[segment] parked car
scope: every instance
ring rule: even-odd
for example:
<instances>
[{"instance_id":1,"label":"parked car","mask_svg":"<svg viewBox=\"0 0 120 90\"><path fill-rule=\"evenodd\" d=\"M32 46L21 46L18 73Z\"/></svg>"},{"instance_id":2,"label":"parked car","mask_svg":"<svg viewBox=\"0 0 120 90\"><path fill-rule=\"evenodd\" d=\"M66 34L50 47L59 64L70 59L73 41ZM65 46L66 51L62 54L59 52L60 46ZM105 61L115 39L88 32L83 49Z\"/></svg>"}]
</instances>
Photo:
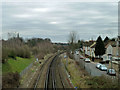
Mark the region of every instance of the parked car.
<instances>
[{"instance_id":1,"label":"parked car","mask_svg":"<svg viewBox=\"0 0 120 90\"><path fill-rule=\"evenodd\" d=\"M81 55L80 55L80 59L86 59Z\"/></svg>"},{"instance_id":2,"label":"parked car","mask_svg":"<svg viewBox=\"0 0 120 90\"><path fill-rule=\"evenodd\" d=\"M101 65L103 65L101 63L97 63L96 65L96 69L97 67L99 70L100 66Z\"/></svg>"},{"instance_id":3,"label":"parked car","mask_svg":"<svg viewBox=\"0 0 120 90\"><path fill-rule=\"evenodd\" d=\"M90 62L90 59L89 58L85 58L85 62Z\"/></svg>"},{"instance_id":4,"label":"parked car","mask_svg":"<svg viewBox=\"0 0 120 90\"><path fill-rule=\"evenodd\" d=\"M107 72L107 74L111 75L116 76L116 73L114 69L108 69Z\"/></svg>"},{"instance_id":5,"label":"parked car","mask_svg":"<svg viewBox=\"0 0 120 90\"><path fill-rule=\"evenodd\" d=\"M107 71L107 67L104 65L100 65L99 69L103 71Z\"/></svg>"}]
</instances>

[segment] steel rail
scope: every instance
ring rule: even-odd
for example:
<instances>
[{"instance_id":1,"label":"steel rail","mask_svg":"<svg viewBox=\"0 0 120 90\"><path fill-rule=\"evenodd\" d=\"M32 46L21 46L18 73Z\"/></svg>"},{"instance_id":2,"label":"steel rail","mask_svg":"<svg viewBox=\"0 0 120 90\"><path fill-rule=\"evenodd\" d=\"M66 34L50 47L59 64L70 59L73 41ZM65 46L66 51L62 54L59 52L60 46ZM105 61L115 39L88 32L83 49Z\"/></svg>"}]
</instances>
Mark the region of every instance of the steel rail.
<instances>
[{"instance_id":1,"label":"steel rail","mask_svg":"<svg viewBox=\"0 0 120 90\"><path fill-rule=\"evenodd\" d=\"M49 79L50 73L51 70L52 80L52 88L55 90L56 89L54 77L54 71L51 67L53 62L58 55L56 55L50 63L49 66L46 77L45 84L44 83L45 90L48 90L49 87L48 86Z\"/></svg>"},{"instance_id":2,"label":"steel rail","mask_svg":"<svg viewBox=\"0 0 120 90\"><path fill-rule=\"evenodd\" d=\"M50 78L49 79L51 73L52 83L51 81L52 85L52 89L56 90L57 89L56 84L56 80L55 79L54 68L53 70L52 65L55 60L56 59L58 58L55 58L61 54L63 53L59 53L59 54L55 56L49 65L49 67L47 73L45 82L44 86L45 88L43 89L48 90L49 87L48 86ZM60 73L58 69L60 79L61 81L61 83L63 87L64 90L65 88L65 86L62 80L61 74Z\"/></svg>"},{"instance_id":3,"label":"steel rail","mask_svg":"<svg viewBox=\"0 0 120 90\"><path fill-rule=\"evenodd\" d=\"M38 76L34 86L34 90L36 90L36 89L38 85L39 79L40 81L41 74L43 70L43 68L47 62L52 56L50 56L44 63L41 67L40 70L40 72Z\"/></svg>"},{"instance_id":4,"label":"steel rail","mask_svg":"<svg viewBox=\"0 0 120 90\"><path fill-rule=\"evenodd\" d=\"M61 81L61 83L63 87L64 90L65 88L65 86L63 82L62 77L59 70L58 69L60 79Z\"/></svg>"}]
</instances>

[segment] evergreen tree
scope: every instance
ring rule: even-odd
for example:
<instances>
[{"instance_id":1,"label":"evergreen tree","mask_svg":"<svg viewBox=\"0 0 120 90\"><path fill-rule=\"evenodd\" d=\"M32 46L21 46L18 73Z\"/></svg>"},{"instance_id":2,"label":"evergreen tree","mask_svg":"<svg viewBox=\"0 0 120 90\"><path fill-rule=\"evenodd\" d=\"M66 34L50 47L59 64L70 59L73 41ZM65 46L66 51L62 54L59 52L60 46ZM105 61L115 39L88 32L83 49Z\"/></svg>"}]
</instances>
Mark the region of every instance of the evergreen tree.
<instances>
[{"instance_id":1,"label":"evergreen tree","mask_svg":"<svg viewBox=\"0 0 120 90\"><path fill-rule=\"evenodd\" d=\"M115 38L112 38L111 41L115 41Z\"/></svg>"},{"instance_id":2,"label":"evergreen tree","mask_svg":"<svg viewBox=\"0 0 120 90\"><path fill-rule=\"evenodd\" d=\"M81 44L80 40L78 40L78 48L80 48L80 44Z\"/></svg>"},{"instance_id":3,"label":"evergreen tree","mask_svg":"<svg viewBox=\"0 0 120 90\"><path fill-rule=\"evenodd\" d=\"M80 40L78 40L78 48L82 48L83 46L83 42Z\"/></svg>"},{"instance_id":4,"label":"evergreen tree","mask_svg":"<svg viewBox=\"0 0 120 90\"><path fill-rule=\"evenodd\" d=\"M101 58L101 55L105 54L105 49L104 42L103 42L101 37L99 36L96 42L95 50L95 54L96 56L100 56Z\"/></svg>"},{"instance_id":5,"label":"evergreen tree","mask_svg":"<svg viewBox=\"0 0 120 90\"><path fill-rule=\"evenodd\" d=\"M106 42L110 39L106 36L106 39L105 37L104 42Z\"/></svg>"}]
</instances>

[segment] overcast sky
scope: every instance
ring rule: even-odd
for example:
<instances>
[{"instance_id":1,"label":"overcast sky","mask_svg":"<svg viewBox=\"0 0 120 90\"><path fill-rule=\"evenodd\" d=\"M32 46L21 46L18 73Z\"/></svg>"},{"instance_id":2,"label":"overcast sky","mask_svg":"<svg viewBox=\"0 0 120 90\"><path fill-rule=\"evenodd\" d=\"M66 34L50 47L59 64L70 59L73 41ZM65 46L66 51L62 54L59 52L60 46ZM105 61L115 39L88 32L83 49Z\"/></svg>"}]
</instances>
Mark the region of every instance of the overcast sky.
<instances>
[{"instance_id":1,"label":"overcast sky","mask_svg":"<svg viewBox=\"0 0 120 90\"><path fill-rule=\"evenodd\" d=\"M73 31L77 32L79 40L80 39L88 40L92 38L95 39L100 35L104 38L106 35L112 38L112 37L116 37L118 33L118 5L116 1L116 3L110 2L112 3L104 2L84 2L86 3L80 2L40 2L38 3L34 2L24 3L26 2L14 3L6 2L2 3L2 25L3 29L2 30L2 34L4 39L7 39L7 33L10 32L19 32L21 37L28 38L36 37L45 38L49 38L54 42L67 42L68 40L68 36L71 31Z\"/></svg>"}]
</instances>

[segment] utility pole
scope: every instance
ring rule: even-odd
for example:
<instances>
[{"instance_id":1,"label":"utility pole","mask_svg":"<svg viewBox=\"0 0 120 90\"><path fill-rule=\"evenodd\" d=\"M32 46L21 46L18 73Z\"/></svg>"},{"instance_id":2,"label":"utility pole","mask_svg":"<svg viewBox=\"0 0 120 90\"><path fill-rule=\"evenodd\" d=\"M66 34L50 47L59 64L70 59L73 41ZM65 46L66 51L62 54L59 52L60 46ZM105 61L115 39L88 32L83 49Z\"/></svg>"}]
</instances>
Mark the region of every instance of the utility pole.
<instances>
[{"instance_id":1,"label":"utility pole","mask_svg":"<svg viewBox=\"0 0 120 90\"><path fill-rule=\"evenodd\" d=\"M117 45L117 51L118 63L118 87L120 83L120 74L119 76L120 72L120 67L119 54L119 35L116 40L117 44L116 47Z\"/></svg>"},{"instance_id":2,"label":"utility pole","mask_svg":"<svg viewBox=\"0 0 120 90\"><path fill-rule=\"evenodd\" d=\"M112 71L112 54L110 53L108 53L108 56L110 60L111 64L111 73ZM112 79L112 76L111 77Z\"/></svg>"},{"instance_id":3,"label":"utility pole","mask_svg":"<svg viewBox=\"0 0 120 90\"><path fill-rule=\"evenodd\" d=\"M118 44L117 42L118 46L117 44L118 48L118 57L119 55L119 44L120 32L120 17L118 19ZM120 87L119 85L120 83L120 65L119 56L118 59L118 87ZM120 1L118 3L118 16L120 16Z\"/></svg>"},{"instance_id":4,"label":"utility pole","mask_svg":"<svg viewBox=\"0 0 120 90\"><path fill-rule=\"evenodd\" d=\"M112 68L112 56L110 56L111 64L111 70Z\"/></svg>"},{"instance_id":5,"label":"utility pole","mask_svg":"<svg viewBox=\"0 0 120 90\"><path fill-rule=\"evenodd\" d=\"M108 54L109 60L110 58L111 66L111 70L112 68L112 54Z\"/></svg>"},{"instance_id":6,"label":"utility pole","mask_svg":"<svg viewBox=\"0 0 120 90\"><path fill-rule=\"evenodd\" d=\"M66 54L66 69L68 65L68 56Z\"/></svg>"}]
</instances>

